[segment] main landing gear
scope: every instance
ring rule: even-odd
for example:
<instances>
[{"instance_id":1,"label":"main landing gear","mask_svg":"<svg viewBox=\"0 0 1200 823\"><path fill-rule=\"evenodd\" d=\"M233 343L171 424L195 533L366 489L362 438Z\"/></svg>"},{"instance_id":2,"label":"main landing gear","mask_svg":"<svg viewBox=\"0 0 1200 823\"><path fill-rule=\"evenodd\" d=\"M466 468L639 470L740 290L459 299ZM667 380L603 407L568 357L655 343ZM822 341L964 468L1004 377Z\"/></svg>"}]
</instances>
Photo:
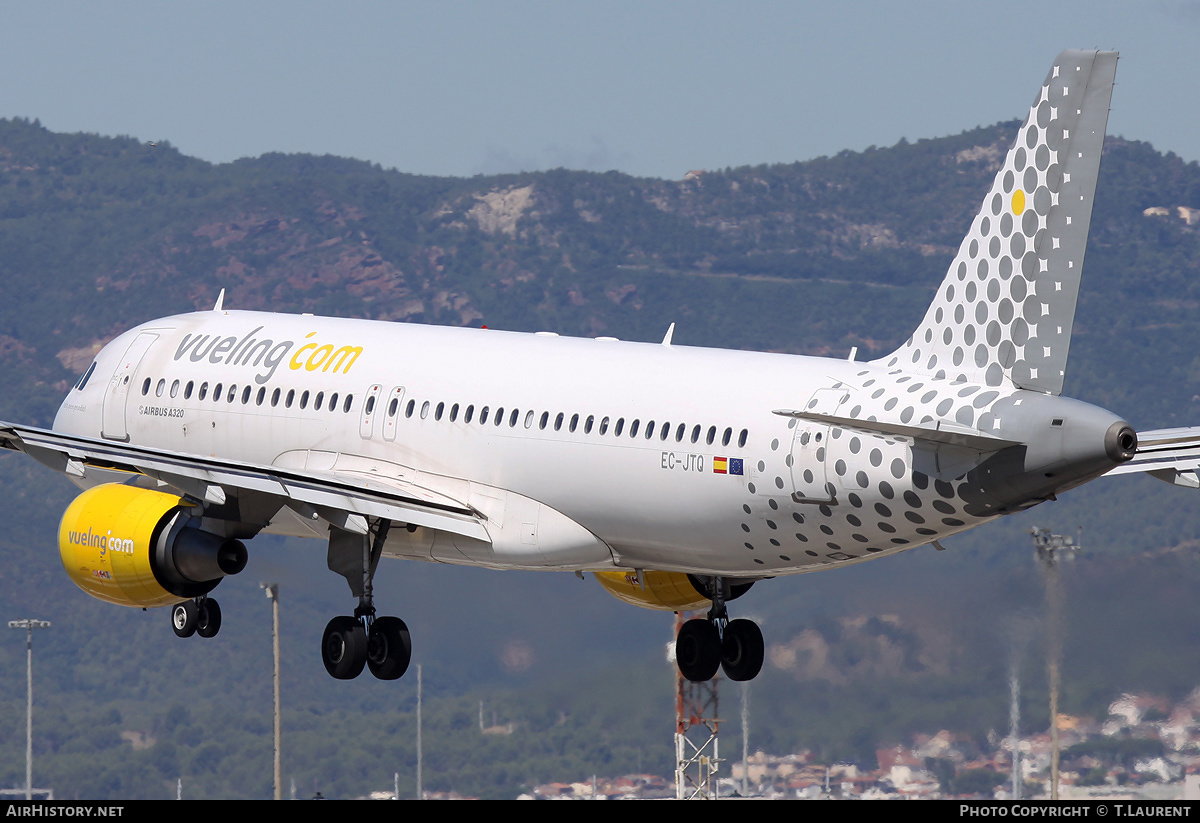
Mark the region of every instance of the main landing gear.
<instances>
[{"instance_id":1,"label":"main landing gear","mask_svg":"<svg viewBox=\"0 0 1200 823\"><path fill-rule=\"evenodd\" d=\"M355 679L366 666L376 678L383 680L396 680L406 672L411 656L411 641L407 625L398 618L390 616L375 617L371 615L364 618L347 616L334 617L327 625L322 638L322 659L326 669L333 678L344 680Z\"/></svg>"},{"instance_id":2,"label":"main landing gear","mask_svg":"<svg viewBox=\"0 0 1200 823\"><path fill-rule=\"evenodd\" d=\"M725 603L729 596L729 583L719 578L713 578L709 587L713 604L706 618L697 618L684 623L677 636L675 656L680 673L689 681L700 682L711 680L720 668L731 681L748 681L757 676L763 664L765 647L761 631L754 621L745 619L729 620Z\"/></svg>"},{"instance_id":3,"label":"main landing gear","mask_svg":"<svg viewBox=\"0 0 1200 823\"><path fill-rule=\"evenodd\" d=\"M202 637L211 638L217 634L221 625L221 611L217 600L205 596L201 596L190 600L184 601L173 606L171 612L172 628L177 636L186 638L196 634Z\"/></svg>"},{"instance_id":4,"label":"main landing gear","mask_svg":"<svg viewBox=\"0 0 1200 823\"><path fill-rule=\"evenodd\" d=\"M347 680L356 678L366 666L377 679L392 680L400 678L408 668L411 656L411 638L406 624L400 618L389 616L376 617L373 602L373 574L390 525L388 520L375 521L367 534L358 534L335 528L331 529L328 562L329 568L342 574L359 600L353 616L336 616L326 625L321 644L322 660L328 673L336 679Z\"/></svg>"}]
</instances>

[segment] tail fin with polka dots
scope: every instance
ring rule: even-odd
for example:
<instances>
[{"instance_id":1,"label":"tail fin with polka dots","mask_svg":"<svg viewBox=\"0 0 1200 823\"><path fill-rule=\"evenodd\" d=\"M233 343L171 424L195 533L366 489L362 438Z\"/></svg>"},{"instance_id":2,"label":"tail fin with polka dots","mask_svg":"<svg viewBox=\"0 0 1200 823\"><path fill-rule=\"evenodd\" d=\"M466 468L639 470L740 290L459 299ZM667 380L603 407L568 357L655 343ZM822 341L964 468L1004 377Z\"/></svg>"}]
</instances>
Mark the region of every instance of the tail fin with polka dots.
<instances>
[{"instance_id":1,"label":"tail fin with polka dots","mask_svg":"<svg viewBox=\"0 0 1200 823\"><path fill-rule=\"evenodd\" d=\"M1056 395L1061 394L1117 59L1117 53L1067 50L1059 54L920 326L904 345L880 361L887 366L994 386L1012 386Z\"/></svg>"}]
</instances>

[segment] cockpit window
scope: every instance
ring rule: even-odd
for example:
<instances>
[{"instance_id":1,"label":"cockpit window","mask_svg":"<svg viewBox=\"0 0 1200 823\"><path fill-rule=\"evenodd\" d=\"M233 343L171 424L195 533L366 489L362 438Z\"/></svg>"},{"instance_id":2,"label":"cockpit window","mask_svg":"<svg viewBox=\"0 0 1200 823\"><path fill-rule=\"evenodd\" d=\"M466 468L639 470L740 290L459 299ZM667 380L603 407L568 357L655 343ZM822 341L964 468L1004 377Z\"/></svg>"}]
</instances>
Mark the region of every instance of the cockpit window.
<instances>
[{"instance_id":1,"label":"cockpit window","mask_svg":"<svg viewBox=\"0 0 1200 823\"><path fill-rule=\"evenodd\" d=\"M77 383L75 388L78 390L82 390L86 385L96 367L96 363L94 360Z\"/></svg>"}]
</instances>

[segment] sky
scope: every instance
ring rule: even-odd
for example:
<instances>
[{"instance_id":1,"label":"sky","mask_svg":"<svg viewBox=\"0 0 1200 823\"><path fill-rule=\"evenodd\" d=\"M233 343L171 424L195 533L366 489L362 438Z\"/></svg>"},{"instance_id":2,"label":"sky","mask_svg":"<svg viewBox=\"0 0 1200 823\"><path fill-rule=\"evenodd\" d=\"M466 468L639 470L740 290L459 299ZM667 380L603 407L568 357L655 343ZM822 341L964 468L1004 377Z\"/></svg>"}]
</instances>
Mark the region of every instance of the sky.
<instances>
[{"instance_id":1,"label":"sky","mask_svg":"<svg viewBox=\"0 0 1200 823\"><path fill-rule=\"evenodd\" d=\"M322 3L208 0L204 3L0 0L0 117L33 117L52 130L166 140L186 154L217 163L273 151L345 155L409 173L460 176L561 167L677 179L688 171L799 160L961 131L1024 116L1055 56L1063 48L1101 48L1121 51L1108 133L1150 142L1187 160L1200 160L1200 0L1053 2L738 2L463 0Z\"/></svg>"}]
</instances>

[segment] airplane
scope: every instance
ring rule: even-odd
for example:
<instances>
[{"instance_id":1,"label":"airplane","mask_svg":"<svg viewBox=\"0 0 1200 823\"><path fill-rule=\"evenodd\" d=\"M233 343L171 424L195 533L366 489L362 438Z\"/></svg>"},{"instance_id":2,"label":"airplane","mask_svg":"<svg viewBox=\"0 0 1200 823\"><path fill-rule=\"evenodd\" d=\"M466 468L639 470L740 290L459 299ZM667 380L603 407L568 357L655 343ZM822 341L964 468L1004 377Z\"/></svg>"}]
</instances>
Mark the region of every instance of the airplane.
<instances>
[{"instance_id":1,"label":"airplane","mask_svg":"<svg viewBox=\"0 0 1200 823\"><path fill-rule=\"evenodd\" d=\"M372 577L382 556L503 569L591 572L612 595L639 607L708 613L684 623L676 639L677 668L690 681L753 679L764 664L764 638L753 620L730 619L729 604L762 579L837 568L906 551L1041 503L1099 476L1144 471L1179 485L1200 487L1200 428L1141 432L1110 411L1061 396L1117 57L1115 52L1065 51L1057 57L921 323L897 350L872 362L674 346L670 328L660 344L230 310L220 295L212 309L149 321L108 342L68 393L50 429L0 423L0 443L61 472L83 490L63 515L59 533L61 559L70 578L89 595L128 607L168 607L176 635L213 637L222 623L213 588L248 562L245 541L262 532L327 540L328 568L346 578L357 607L331 619L320 642L323 665L337 679L401 677L411 658L411 637L402 619L376 614Z\"/></svg>"}]
</instances>

